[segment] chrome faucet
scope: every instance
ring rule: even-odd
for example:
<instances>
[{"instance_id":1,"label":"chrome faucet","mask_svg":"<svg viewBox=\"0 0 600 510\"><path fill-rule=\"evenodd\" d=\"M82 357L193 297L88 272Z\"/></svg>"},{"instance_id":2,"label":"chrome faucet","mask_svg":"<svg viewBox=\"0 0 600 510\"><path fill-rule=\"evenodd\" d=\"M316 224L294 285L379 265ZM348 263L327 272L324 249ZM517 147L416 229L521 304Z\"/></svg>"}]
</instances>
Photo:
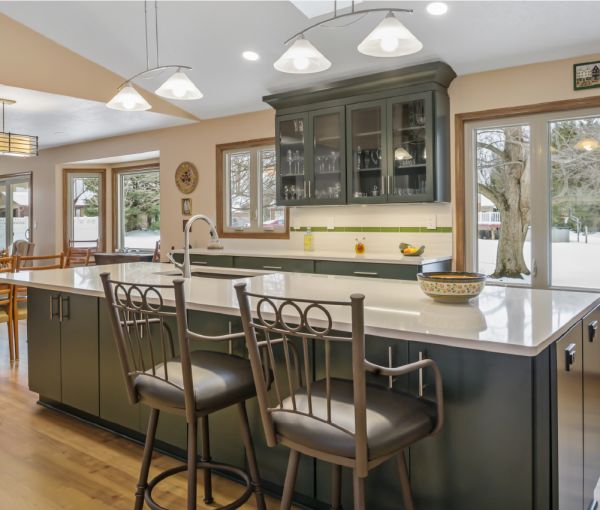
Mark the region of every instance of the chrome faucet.
<instances>
[{"instance_id":1,"label":"chrome faucet","mask_svg":"<svg viewBox=\"0 0 600 510\"><path fill-rule=\"evenodd\" d=\"M184 255L183 264L180 264L175 261L170 253L168 255L169 260L178 268L181 270L184 278L191 278L191 268L189 248L189 237L191 228L194 222L198 220L202 220L206 222L209 227L210 241L207 247L209 249L224 249L220 242L216 228L212 220L205 215L198 214L191 217L186 223L184 234Z\"/></svg>"}]
</instances>

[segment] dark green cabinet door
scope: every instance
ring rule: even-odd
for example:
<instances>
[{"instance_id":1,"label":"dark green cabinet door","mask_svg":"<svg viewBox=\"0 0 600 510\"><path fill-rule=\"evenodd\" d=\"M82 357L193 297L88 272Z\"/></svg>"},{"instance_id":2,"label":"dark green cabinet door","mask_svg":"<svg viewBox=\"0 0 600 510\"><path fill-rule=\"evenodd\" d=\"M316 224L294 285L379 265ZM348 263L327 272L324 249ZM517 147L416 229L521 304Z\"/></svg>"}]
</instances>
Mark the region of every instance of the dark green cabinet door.
<instances>
[{"instance_id":1,"label":"dark green cabinet door","mask_svg":"<svg viewBox=\"0 0 600 510\"><path fill-rule=\"evenodd\" d=\"M390 164L390 171L388 179L387 200L391 202L426 202L434 200L434 138L433 96L431 91L423 93L407 95L388 100L387 111L388 160Z\"/></svg>"},{"instance_id":2,"label":"dark green cabinet door","mask_svg":"<svg viewBox=\"0 0 600 510\"><path fill-rule=\"evenodd\" d=\"M28 288L28 316L27 320L28 334L28 373L30 390L37 393L41 396L60 402L62 398L61 385L61 357L60 324L58 320L58 293L34 288Z\"/></svg>"},{"instance_id":3,"label":"dark green cabinet door","mask_svg":"<svg viewBox=\"0 0 600 510\"><path fill-rule=\"evenodd\" d=\"M533 419L534 392L532 360L524 356L516 356L413 342L409 342L409 362L418 361L420 352L423 357L434 359L440 368L443 381L445 405L445 426L439 435L419 441L410 448L410 478L416 507L431 510L474 510L539 509L534 504L532 481L534 472ZM433 379L429 371L424 371L424 396L433 400L434 390ZM418 373L411 375L411 389L413 394L418 394Z\"/></svg>"},{"instance_id":4,"label":"dark green cabinet door","mask_svg":"<svg viewBox=\"0 0 600 510\"><path fill-rule=\"evenodd\" d=\"M583 419L584 425L584 435L583 439L584 449L584 507L589 509L592 501L595 486L600 476L600 429L598 425L600 421L600 308L598 308L585 318L583 324L584 328L583 351L583 393L584 401L583 405L584 413Z\"/></svg>"},{"instance_id":5,"label":"dark green cabinet door","mask_svg":"<svg viewBox=\"0 0 600 510\"><path fill-rule=\"evenodd\" d=\"M235 267L240 268L261 270L270 271L285 271L309 273L314 272L314 260L305 260L282 258L256 257L245 257L239 256L234 258Z\"/></svg>"},{"instance_id":6,"label":"dark green cabinet door","mask_svg":"<svg viewBox=\"0 0 600 510\"><path fill-rule=\"evenodd\" d=\"M96 416L99 416L98 332L98 299L94 297L68 294L60 294L62 312L61 335L62 399L63 403Z\"/></svg>"},{"instance_id":7,"label":"dark green cabinet door","mask_svg":"<svg viewBox=\"0 0 600 510\"><path fill-rule=\"evenodd\" d=\"M99 322L99 390L100 418L135 431L141 431L140 416L140 404L131 405L129 401L126 390L124 378L119 359L106 302L104 299L100 299L98 312Z\"/></svg>"},{"instance_id":8,"label":"dark green cabinet door","mask_svg":"<svg viewBox=\"0 0 600 510\"><path fill-rule=\"evenodd\" d=\"M308 113L300 113L281 116L276 117L276 172L277 176L276 191L277 195L276 200L278 205L304 205L312 203L309 196L309 183L313 178L312 155L312 144L308 143L311 137L308 119Z\"/></svg>"},{"instance_id":9,"label":"dark green cabinet door","mask_svg":"<svg viewBox=\"0 0 600 510\"><path fill-rule=\"evenodd\" d=\"M341 106L311 111L309 115L310 132L312 136L312 157L313 179L309 183L308 194L312 204L334 205L346 203L346 185L345 108Z\"/></svg>"},{"instance_id":10,"label":"dark green cabinet door","mask_svg":"<svg viewBox=\"0 0 600 510\"><path fill-rule=\"evenodd\" d=\"M402 264L385 264L377 263L355 262L323 261L317 260L315 263L315 272L321 274L343 275L364 277L379 278L401 279L406 280L416 280L416 275L422 266Z\"/></svg>"}]
</instances>

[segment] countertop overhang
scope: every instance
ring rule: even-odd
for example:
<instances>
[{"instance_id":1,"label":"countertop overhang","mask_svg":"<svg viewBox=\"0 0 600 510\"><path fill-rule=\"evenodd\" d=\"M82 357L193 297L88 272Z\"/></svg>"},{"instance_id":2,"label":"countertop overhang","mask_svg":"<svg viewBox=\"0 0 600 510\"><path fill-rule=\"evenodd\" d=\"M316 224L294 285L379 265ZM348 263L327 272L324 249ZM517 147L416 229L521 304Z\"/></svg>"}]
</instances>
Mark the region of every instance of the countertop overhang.
<instances>
[{"instance_id":1,"label":"countertop overhang","mask_svg":"<svg viewBox=\"0 0 600 510\"><path fill-rule=\"evenodd\" d=\"M263 271L236 270L241 278L231 280L202 277L194 277L185 283L186 299L189 309L240 316L234 285L242 280L253 293L283 297L338 301L348 301L351 293L365 294L365 329L367 334L380 337L430 343L521 356L536 356L566 332L573 325L600 304L600 294L572 291L531 289L488 285L477 299L468 304L457 305L436 303L422 293L417 282L410 281L313 274L276 272L265 275ZM177 277L163 273L173 271L173 265L140 262L122 264L0 274L0 280L29 287L100 297L104 296L100 278L100 273L109 272L113 280L142 284L171 284ZM331 310L334 328L349 332L351 325L349 310ZM174 305L173 292L167 289L163 295L165 304ZM226 268L203 267L202 272L224 273L230 271Z\"/></svg>"}]
</instances>

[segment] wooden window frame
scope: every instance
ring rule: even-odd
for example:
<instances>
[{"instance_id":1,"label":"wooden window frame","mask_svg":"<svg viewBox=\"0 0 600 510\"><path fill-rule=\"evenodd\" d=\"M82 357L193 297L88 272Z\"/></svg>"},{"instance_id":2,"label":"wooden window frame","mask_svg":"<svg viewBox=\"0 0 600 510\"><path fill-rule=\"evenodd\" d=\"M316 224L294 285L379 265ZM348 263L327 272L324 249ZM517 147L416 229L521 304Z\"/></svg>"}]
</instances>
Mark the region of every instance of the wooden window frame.
<instances>
[{"instance_id":1,"label":"wooden window frame","mask_svg":"<svg viewBox=\"0 0 600 510\"><path fill-rule=\"evenodd\" d=\"M68 219L69 215L68 211L69 207L68 193L69 189L68 183L70 174L100 174L101 184L101 194L102 194L100 219L101 223L100 229L101 237L98 244L98 251L103 251L107 250L107 205L106 168L63 168L63 249L66 253L69 247L69 236Z\"/></svg>"},{"instance_id":2,"label":"wooden window frame","mask_svg":"<svg viewBox=\"0 0 600 510\"><path fill-rule=\"evenodd\" d=\"M466 202L465 141L465 124L469 122L500 119L536 114L561 112L572 110L600 107L600 95L588 97L540 103L486 110L460 113L455 114L454 122L455 152L455 167L453 183L454 187L454 216L455 220L454 233L454 247L453 251L454 267L456 271L464 271L466 267L466 238L467 234L466 221Z\"/></svg>"},{"instance_id":3,"label":"wooden window frame","mask_svg":"<svg viewBox=\"0 0 600 510\"><path fill-rule=\"evenodd\" d=\"M285 230L267 232L233 232L224 230L225 215L224 211L225 199L225 188L224 186L225 178L224 155L226 151L241 149L249 149L269 145L275 146L275 137L263 138L216 145L216 208L217 232L221 238L265 239L290 239L289 224L289 208L285 208Z\"/></svg>"},{"instance_id":4,"label":"wooden window frame","mask_svg":"<svg viewBox=\"0 0 600 510\"><path fill-rule=\"evenodd\" d=\"M112 178L111 182L112 200L112 236L113 250L118 249L119 241L118 223L119 215L119 179L122 174L133 173L137 173L144 170L153 171L158 171L160 176L160 166L158 161L152 161L146 164L139 164L130 166L116 167L112 167ZM148 249L149 252L153 250Z\"/></svg>"}]
</instances>

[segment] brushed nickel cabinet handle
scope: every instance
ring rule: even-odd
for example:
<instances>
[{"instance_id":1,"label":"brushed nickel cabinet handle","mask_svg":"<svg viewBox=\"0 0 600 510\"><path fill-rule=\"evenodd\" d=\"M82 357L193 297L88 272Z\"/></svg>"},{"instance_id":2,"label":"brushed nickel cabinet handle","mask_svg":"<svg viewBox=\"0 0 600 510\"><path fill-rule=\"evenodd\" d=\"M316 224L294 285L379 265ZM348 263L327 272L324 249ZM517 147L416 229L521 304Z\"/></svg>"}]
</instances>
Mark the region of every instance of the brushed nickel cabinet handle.
<instances>
[{"instance_id":1,"label":"brushed nickel cabinet handle","mask_svg":"<svg viewBox=\"0 0 600 510\"><path fill-rule=\"evenodd\" d=\"M576 345L575 343L571 343L566 347L565 352L565 369L567 372L570 371L571 367L574 363L576 358Z\"/></svg>"},{"instance_id":2,"label":"brushed nickel cabinet handle","mask_svg":"<svg viewBox=\"0 0 600 510\"><path fill-rule=\"evenodd\" d=\"M280 266L272 266L266 265L261 267L264 269L271 270L282 270L282 267Z\"/></svg>"},{"instance_id":3,"label":"brushed nickel cabinet handle","mask_svg":"<svg viewBox=\"0 0 600 510\"><path fill-rule=\"evenodd\" d=\"M308 198L311 198L311 181L308 181Z\"/></svg>"},{"instance_id":4,"label":"brushed nickel cabinet handle","mask_svg":"<svg viewBox=\"0 0 600 510\"><path fill-rule=\"evenodd\" d=\"M356 271L354 271L353 274L359 276L374 276L372 277L378 276L378 273L376 272L357 271Z\"/></svg>"},{"instance_id":5,"label":"brushed nickel cabinet handle","mask_svg":"<svg viewBox=\"0 0 600 510\"><path fill-rule=\"evenodd\" d=\"M593 320L595 321L590 322L588 326L589 338L589 342L593 342L595 338L598 327L598 320Z\"/></svg>"},{"instance_id":6,"label":"brushed nickel cabinet handle","mask_svg":"<svg viewBox=\"0 0 600 510\"><path fill-rule=\"evenodd\" d=\"M206 261L195 261L191 262L191 265L208 265L208 262Z\"/></svg>"},{"instance_id":7,"label":"brushed nickel cabinet handle","mask_svg":"<svg viewBox=\"0 0 600 510\"><path fill-rule=\"evenodd\" d=\"M422 370L422 368L418 370L418 395L421 399L422 398L424 394L423 368ZM424 359L423 352L420 351L418 354L418 360L421 361Z\"/></svg>"}]
</instances>

